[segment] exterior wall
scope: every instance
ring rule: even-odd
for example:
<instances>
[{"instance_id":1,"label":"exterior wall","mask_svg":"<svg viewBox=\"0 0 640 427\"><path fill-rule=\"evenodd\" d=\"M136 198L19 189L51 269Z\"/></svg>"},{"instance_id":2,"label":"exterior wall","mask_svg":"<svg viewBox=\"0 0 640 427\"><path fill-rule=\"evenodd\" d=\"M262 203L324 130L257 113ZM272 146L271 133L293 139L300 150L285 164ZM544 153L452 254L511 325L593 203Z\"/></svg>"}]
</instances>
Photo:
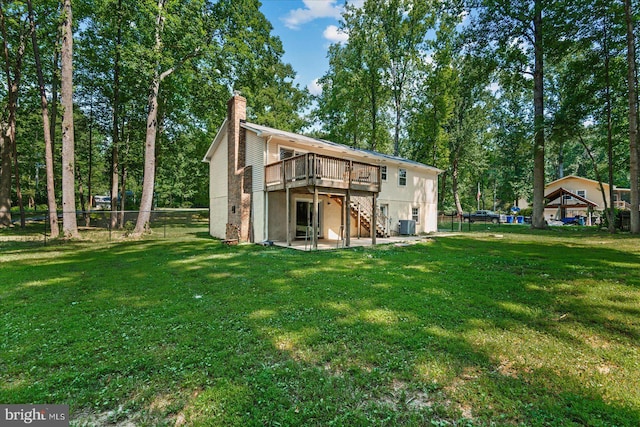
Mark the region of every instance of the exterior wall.
<instances>
[{"instance_id":1,"label":"exterior wall","mask_svg":"<svg viewBox=\"0 0 640 427\"><path fill-rule=\"evenodd\" d=\"M578 177L569 176L551 183L545 188L545 194L550 193L560 188L563 188L575 194L580 190L586 191L585 198L599 205L593 209L596 211L604 211L604 199L600 190L599 183ZM584 216L588 216L588 212L587 208L579 207L574 208L566 207L566 217L573 217L579 215ZM545 208L544 213L545 220L557 219L559 216L558 208ZM603 184L604 189L608 196L609 187L608 184Z\"/></svg>"},{"instance_id":2,"label":"exterior wall","mask_svg":"<svg viewBox=\"0 0 640 427\"><path fill-rule=\"evenodd\" d=\"M260 242L267 239L265 227L265 207L264 184L264 160L265 156L264 151L264 140L251 131L246 131L246 165L251 167L252 180L251 191L252 193L250 218L252 222L251 226L252 234L249 239L254 242Z\"/></svg>"},{"instance_id":3,"label":"exterior wall","mask_svg":"<svg viewBox=\"0 0 640 427\"><path fill-rule=\"evenodd\" d=\"M281 192L270 192L267 196L268 216L267 220L268 224L268 234L267 239L274 241L286 241L286 210L285 201L286 197L284 191Z\"/></svg>"},{"instance_id":4,"label":"exterior wall","mask_svg":"<svg viewBox=\"0 0 640 427\"><path fill-rule=\"evenodd\" d=\"M412 219L412 208L419 208L420 217L416 225L416 233L424 233L437 231L437 203L438 177L436 172L427 171L418 167L391 161L386 163L381 163L376 158L357 160L387 166L387 181L383 181L378 199L378 206L386 203L389 207L389 216L391 220L391 230L397 232L399 220ZM302 153L312 150L320 154L339 157L345 157L338 149L334 151L323 149L289 141L285 141L274 138L269 141L267 149L267 164L279 161L280 148L286 148L293 149ZM329 209L325 213L327 227L323 231L327 238L339 232L340 221L339 210ZM398 168L403 168L407 170L407 185L403 187L398 185ZM357 236L357 222L352 219L351 236ZM365 236L367 232L364 228L361 232L361 236Z\"/></svg>"},{"instance_id":5,"label":"exterior wall","mask_svg":"<svg viewBox=\"0 0 640 427\"><path fill-rule=\"evenodd\" d=\"M228 181L227 168L227 154L226 133L223 136L223 143L218 146L211 159L209 165L210 186L209 190L210 198L210 235L221 239L225 238L226 229L226 225L228 221L227 214L228 199L227 186Z\"/></svg>"},{"instance_id":6,"label":"exterior wall","mask_svg":"<svg viewBox=\"0 0 640 427\"><path fill-rule=\"evenodd\" d=\"M438 178L435 172L424 171L417 168L412 168L411 165L387 164L387 181L383 180L380 194L377 202L378 206L389 204L389 216L391 220L391 232L398 232L398 224L400 220L412 220L412 208L419 208L419 218L416 224L416 233L425 233L437 231L437 202ZM407 173L407 186L399 186L399 169L405 169Z\"/></svg>"},{"instance_id":7,"label":"exterior wall","mask_svg":"<svg viewBox=\"0 0 640 427\"><path fill-rule=\"evenodd\" d=\"M241 120L246 120L246 99L236 94L228 101L227 108L227 136L226 140L228 148L227 152L228 182L228 198L227 215L228 219L225 236L228 239L238 239L242 241L249 241L252 233L250 221L251 207L252 170L250 165L246 167L246 147L245 143L246 131L241 126Z\"/></svg>"}]
</instances>

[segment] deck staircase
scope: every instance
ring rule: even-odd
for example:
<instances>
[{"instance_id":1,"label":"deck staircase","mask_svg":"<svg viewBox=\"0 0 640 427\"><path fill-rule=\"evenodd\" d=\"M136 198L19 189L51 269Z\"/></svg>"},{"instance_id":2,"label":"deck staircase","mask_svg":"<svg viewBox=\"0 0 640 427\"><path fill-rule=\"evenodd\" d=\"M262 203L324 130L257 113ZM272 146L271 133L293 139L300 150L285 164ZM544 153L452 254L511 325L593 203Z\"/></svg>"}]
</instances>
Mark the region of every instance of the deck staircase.
<instances>
[{"instance_id":1,"label":"deck staircase","mask_svg":"<svg viewBox=\"0 0 640 427\"><path fill-rule=\"evenodd\" d=\"M350 202L350 214L354 220L358 221L358 217L360 217L360 222L361 226L371 233L372 223L372 204L368 197L353 197ZM376 237L389 237L388 228L384 226L387 222L387 218L385 217L378 210L376 221L375 231L376 233ZM331 197L339 206L343 206L343 198L339 197Z\"/></svg>"}]
</instances>

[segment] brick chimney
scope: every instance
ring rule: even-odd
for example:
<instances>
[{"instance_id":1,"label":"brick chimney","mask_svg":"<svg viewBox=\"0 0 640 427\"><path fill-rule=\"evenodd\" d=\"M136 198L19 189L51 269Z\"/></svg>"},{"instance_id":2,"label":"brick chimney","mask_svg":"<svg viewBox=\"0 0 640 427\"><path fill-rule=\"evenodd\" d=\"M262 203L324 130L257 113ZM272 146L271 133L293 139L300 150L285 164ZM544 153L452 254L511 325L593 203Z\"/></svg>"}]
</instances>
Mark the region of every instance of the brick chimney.
<instances>
[{"instance_id":1,"label":"brick chimney","mask_svg":"<svg viewBox=\"0 0 640 427\"><path fill-rule=\"evenodd\" d=\"M246 119L246 99L236 92L228 102L227 117L228 167L228 222L226 228L226 239L235 239L246 242L251 240L250 228L252 185L252 165L246 166L246 130L240 126Z\"/></svg>"}]
</instances>

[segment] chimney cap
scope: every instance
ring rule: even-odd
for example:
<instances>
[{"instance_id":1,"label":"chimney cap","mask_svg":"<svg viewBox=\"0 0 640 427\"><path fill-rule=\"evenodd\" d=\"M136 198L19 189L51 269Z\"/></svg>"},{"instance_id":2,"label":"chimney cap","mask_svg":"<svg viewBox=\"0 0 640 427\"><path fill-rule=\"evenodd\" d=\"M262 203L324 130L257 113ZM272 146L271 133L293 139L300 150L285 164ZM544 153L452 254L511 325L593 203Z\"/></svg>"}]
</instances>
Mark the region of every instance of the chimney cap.
<instances>
[{"instance_id":1,"label":"chimney cap","mask_svg":"<svg viewBox=\"0 0 640 427\"><path fill-rule=\"evenodd\" d=\"M233 89L233 94L234 98L236 96L241 96L241 91L236 89L234 91Z\"/></svg>"}]
</instances>

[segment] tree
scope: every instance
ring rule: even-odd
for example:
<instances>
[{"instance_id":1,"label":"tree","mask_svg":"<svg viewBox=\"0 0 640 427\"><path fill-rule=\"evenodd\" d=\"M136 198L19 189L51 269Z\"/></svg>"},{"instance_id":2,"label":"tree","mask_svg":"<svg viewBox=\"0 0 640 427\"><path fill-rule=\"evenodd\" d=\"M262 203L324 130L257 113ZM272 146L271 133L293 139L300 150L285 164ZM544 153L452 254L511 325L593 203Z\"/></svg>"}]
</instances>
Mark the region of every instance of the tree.
<instances>
[{"instance_id":1,"label":"tree","mask_svg":"<svg viewBox=\"0 0 640 427\"><path fill-rule=\"evenodd\" d=\"M608 195L601 184L602 195L608 206L605 213L609 231L615 233L614 208L614 177L619 167L617 159L626 159L625 153L620 151L623 139L621 128L626 119L615 106L624 104L625 90L621 80L614 77L624 74L624 61L620 54L624 49L623 5L605 1L597 0L583 4L583 16L589 18L574 22L580 29L578 36L573 40L572 53L555 64L554 97L555 107L553 125L549 137L550 142L556 144L558 161L558 179L567 170L571 173L595 178L610 185ZM585 151L591 161L591 171L583 160Z\"/></svg>"},{"instance_id":2,"label":"tree","mask_svg":"<svg viewBox=\"0 0 640 427\"><path fill-rule=\"evenodd\" d=\"M282 62L284 51L281 40L272 35L273 26L260 11L260 2L256 0L220 0L212 6L212 13L216 21L209 24L214 26L218 46L210 46L211 54L217 56L216 69L221 75L220 83L225 83L228 89L240 91L246 98L251 100L247 113L249 119L265 125L292 131L300 131L305 123L298 114L308 103L308 93L292 83L295 78L295 73L290 65Z\"/></svg>"},{"instance_id":3,"label":"tree","mask_svg":"<svg viewBox=\"0 0 640 427\"><path fill-rule=\"evenodd\" d=\"M174 58L168 58L169 65L163 64L163 37L165 29L165 5L168 0L158 0L155 24L154 45L152 49L153 67L151 83L149 91L145 143L143 183L140 208L133 235L138 237L148 228L154 195L156 164L156 141L158 126L158 102L161 83L189 60L196 56L206 41L205 28L203 19L205 15L200 3L196 2L186 5L182 10L180 4L173 4L176 9L171 17L173 33L168 36L175 36L178 30L183 31L176 24L181 23L186 26L189 19L193 38L187 38L185 45L186 49L176 52L182 57ZM194 22L192 12L200 20ZM188 6L195 6L196 10L189 10ZM178 14L182 12L182 17Z\"/></svg>"},{"instance_id":4,"label":"tree","mask_svg":"<svg viewBox=\"0 0 640 427\"><path fill-rule=\"evenodd\" d=\"M533 205L532 228L544 228L546 224L544 218L545 157L545 111L544 66L547 55L557 57L563 55L563 44L565 40L571 40L575 5L570 2L562 1L547 4L541 0L526 1L488 0L473 1L471 5L477 7L478 17L473 29L478 45L482 47L486 56L495 57L499 65L503 70L533 79Z\"/></svg>"},{"instance_id":5,"label":"tree","mask_svg":"<svg viewBox=\"0 0 640 427\"><path fill-rule=\"evenodd\" d=\"M640 233L640 214L639 209L640 205L639 182L639 162L637 142L638 128L637 108L638 100L636 90L636 63L635 50L634 21L631 0L625 0L625 15L627 42L627 61L628 69L627 73L629 130L630 174L631 205L630 232L636 234Z\"/></svg>"},{"instance_id":6,"label":"tree","mask_svg":"<svg viewBox=\"0 0 640 427\"><path fill-rule=\"evenodd\" d=\"M63 234L65 238L75 238L79 236L77 227L75 189L75 151L73 109L73 78L72 74L73 66L73 22L71 0L63 0L61 67L61 102L63 109L62 136L62 192Z\"/></svg>"},{"instance_id":7,"label":"tree","mask_svg":"<svg viewBox=\"0 0 640 427\"><path fill-rule=\"evenodd\" d=\"M37 38L35 19L31 0L27 0L29 19L31 30L32 44L38 82L38 86L41 104L45 150L45 159L46 175L48 212L51 237L54 238L58 237L59 231L55 193L54 182L53 149L53 143L50 125L48 106L39 49Z\"/></svg>"},{"instance_id":8,"label":"tree","mask_svg":"<svg viewBox=\"0 0 640 427\"><path fill-rule=\"evenodd\" d=\"M20 180L19 164L16 145L16 134L18 101L23 68L23 62L28 35L29 25L20 19L21 11L19 6L14 4L12 8L17 17L14 21L17 21L15 32L10 36L18 43L11 48L15 51L13 58L9 51L9 35L7 21L4 11L4 1L0 5L0 27L3 41L2 45L4 62L4 68L7 86L7 102L8 117L6 123L2 123L2 136L0 144L0 166L2 170L0 174L0 226L7 226L11 224L11 215L10 211L11 203L10 197L11 181L11 157L14 161L14 172L17 196L21 215L21 227L25 228L25 214L22 199Z\"/></svg>"},{"instance_id":9,"label":"tree","mask_svg":"<svg viewBox=\"0 0 640 427\"><path fill-rule=\"evenodd\" d=\"M390 90L393 98L394 122L393 154L397 156L401 152L400 141L406 92L417 62L419 58L420 51L424 49L424 43L427 32L435 26L435 13L429 8L430 2L406 0L386 0L380 3L380 22L386 54L388 58L388 70L390 81ZM374 0L377 4L380 0Z\"/></svg>"}]
</instances>

